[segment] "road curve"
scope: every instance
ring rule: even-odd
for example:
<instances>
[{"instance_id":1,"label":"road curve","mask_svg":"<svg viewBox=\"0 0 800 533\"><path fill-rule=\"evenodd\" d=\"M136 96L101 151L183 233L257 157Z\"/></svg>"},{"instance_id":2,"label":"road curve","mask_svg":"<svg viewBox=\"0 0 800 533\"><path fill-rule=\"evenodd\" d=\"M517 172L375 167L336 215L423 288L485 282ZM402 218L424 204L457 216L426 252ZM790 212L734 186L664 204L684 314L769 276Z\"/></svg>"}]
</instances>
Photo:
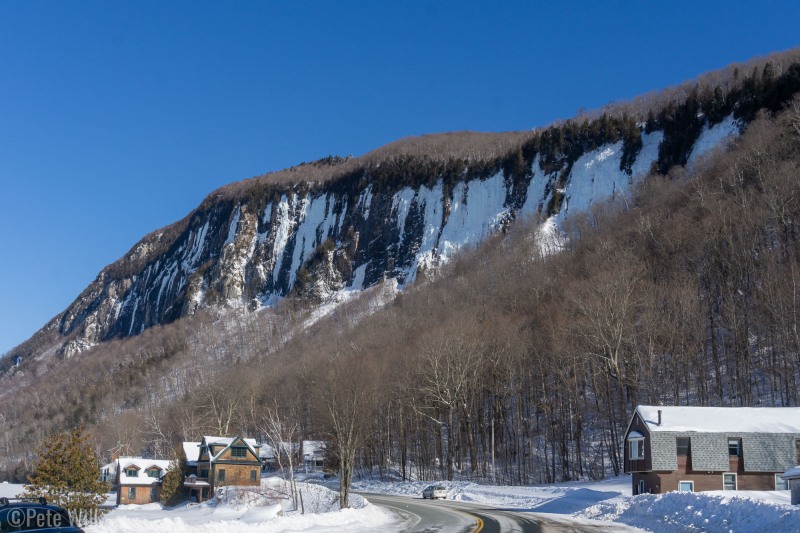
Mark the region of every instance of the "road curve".
<instances>
[{"instance_id":1,"label":"road curve","mask_svg":"<svg viewBox=\"0 0 800 533\"><path fill-rule=\"evenodd\" d=\"M640 531L622 524L599 522L577 522L565 516L544 515L517 509L506 509L493 507L488 505L454 501L431 501L403 496L396 496L361 493L371 503L388 509L400 517L398 531L417 533L496 533L502 532L565 533L583 532L590 533L607 533L621 531Z\"/></svg>"},{"instance_id":2,"label":"road curve","mask_svg":"<svg viewBox=\"0 0 800 533\"><path fill-rule=\"evenodd\" d=\"M446 532L461 533L478 532L480 523L477 517L438 504L439 502L431 502L427 500L396 496L361 493L370 503L386 508L400 517L399 531L418 533Z\"/></svg>"}]
</instances>

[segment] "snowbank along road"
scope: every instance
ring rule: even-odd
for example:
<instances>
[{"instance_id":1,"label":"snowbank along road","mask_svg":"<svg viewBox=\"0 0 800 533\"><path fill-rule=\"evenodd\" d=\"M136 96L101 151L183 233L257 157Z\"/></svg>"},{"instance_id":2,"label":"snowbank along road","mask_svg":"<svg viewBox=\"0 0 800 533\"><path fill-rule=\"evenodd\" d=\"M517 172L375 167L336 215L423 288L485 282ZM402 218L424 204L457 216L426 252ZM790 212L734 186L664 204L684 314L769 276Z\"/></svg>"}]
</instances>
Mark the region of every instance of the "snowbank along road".
<instances>
[{"instance_id":1,"label":"snowbank along road","mask_svg":"<svg viewBox=\"0 0 800 533\"><path fill-rule=\"evenodd\" d=\"M593 533L632 532L641 530L617 523L576 521L567 516L548 515L530 512L520 509L504 509L481 504L447 501L430 501L400 496L392 496L362 493L369 502L387 509L397 514L401 520L399 530L416 533L430 533L434 532L463 533L535 532L539 533L554 532L586 532Z\"/></svg>"}]
</instances>

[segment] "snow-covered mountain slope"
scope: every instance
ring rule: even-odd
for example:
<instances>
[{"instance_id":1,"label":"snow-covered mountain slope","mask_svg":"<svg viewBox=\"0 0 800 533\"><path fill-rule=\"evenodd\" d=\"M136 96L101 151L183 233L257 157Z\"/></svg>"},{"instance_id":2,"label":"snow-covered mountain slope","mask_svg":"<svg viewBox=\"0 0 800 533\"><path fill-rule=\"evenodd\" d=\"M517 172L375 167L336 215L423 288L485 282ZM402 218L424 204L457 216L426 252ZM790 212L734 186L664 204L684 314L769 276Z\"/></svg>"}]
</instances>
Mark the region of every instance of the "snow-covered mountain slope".
<instances>
[{"instance_id":1,"label":"snow-covered mountain slope","mask_svg":"<svg viewBox=\"0 0 800 533\"><path fill-rule=\"evenodd\" d=\"M67 310L44 328L60 354L70 356L104 340L134 335L151 326L167 323L207 306L243 307L252 311L292 296L319 303L329 299L338 291L361 290L391 277L402 288L424 272L433 272L464 247L472 246L523 217L538 217L542 221L556 214L556 222L597 202L628 193L635 182L647 174L657 161L664 133L658 129L645 133L641 127L636 136L641 139L631 158L625 140L595 144L579 154L539 153L524 162L524 168L510 172L503 158L471 168L469 162L452 171L416 176L408 163L350 165L347 172L320 183L298 166L296 183L239 183L235 193L215 192L186 219L145 238L122 259L106 268ZM692 161L739 130L731 116L718 124L705 126L690 156Z\"/></svg>"}]
</instances>

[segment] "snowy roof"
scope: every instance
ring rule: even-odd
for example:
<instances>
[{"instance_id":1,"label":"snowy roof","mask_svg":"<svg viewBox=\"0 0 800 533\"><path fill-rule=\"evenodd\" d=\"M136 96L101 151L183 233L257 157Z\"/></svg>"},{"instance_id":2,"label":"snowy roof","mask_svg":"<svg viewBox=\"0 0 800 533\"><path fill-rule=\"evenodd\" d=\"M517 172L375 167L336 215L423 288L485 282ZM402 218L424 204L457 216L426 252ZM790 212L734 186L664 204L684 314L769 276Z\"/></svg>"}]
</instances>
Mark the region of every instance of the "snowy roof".
<instances>
[{"instance_id":1,"label":"snowy roof","mask_svg":"<svg viewBox=\"0 0 800 533\"><path fill-rule=\"evenodd\" d=\"M194 487L199 487L210 486L209 482L205 480L198 480L196 475L193 474L185 478L184 485Z\"/></svg>"},{"instance_id":2,"label":"snowy roof","mask_svg":"<svg viewBox=\"0 0 800 533\"><path fill-rule=\"evenodd\" d=\"M183 451L186 458L187 464L196 464L199 457L200 449L200 442L193 442L187 441L183 443Z\"/></svg>"},{"instance_id":3,"label":"snowy roof","mask_svg":"<svg viewBox=\"0 0 800 533\"><path fill-rule=\"evenodd\" d=\"M800 477L800 466L796 466L786 471L782 476L785 479L799 479Z\"/></svg>"},{"instance_id":4,"label":"snowy roof","mask_svg":"<svg viewBox=\"0 0 800 533\"><path fill-rule=\"evenodd\" d=\"M219 445L224 447L214 455L210 457L211 462L215 460L220 456L237 440L241 440L249 447L256 457L259 457L258 449L260 445L258 444L256 440L251 438L235 437L204 436L201 444L203 443L208 446ZM211 455L211 451L209 449L209 455Z\"/></svg>"},{"instance_id":5,"label":"snowy roof","mask_svg":"<svg viewBox=\"0 0 800 533\"><path fill-rule=\"evenodd\" d=\"M235 440L241 437L227 437L207 436L203 437L205 443L209 445L221 445L228 446L232 444L234 440ZM255 439L249 438L242 438L243 441L253 448L257 448L259 445Z\"/></svg>"},{"instance_id":6,"label":"snowy roof","mask_svg":"<svg viewBox=\"0 0 800 533\"><path fill-rule=\"evenodd\" d=\"M259 457L262 459L271 459L275 457L275 453L274 448L270 445L266 444L262 444L259 451Z\"/></svg>"},{"instance_id":7,"label":"snowy roof","mask_svg":"<svg viewBox=\"0 0 800 533\"><path fill-rule=\"evenodd\" d=\"M148 459L139 457L121 457L117 460L120 467L120 485L150 485L157 484L165 474L170 464L169 460ZM159 468L160 472L158 478L148 476L146 471L153 467ZM135 476L127 476L126 469L135 468L139 473Z\"/></svg>"},{"instance_id":8,"label":"snowy roof","mask_svg":"<svg viewBox=\"0 0 800 533\"><path fill-rule=\"evenodd\" d=\"M325 441L320 441L304 440L302 445L303 447L303 455L304 459L321 458L326 447Z\"/></svg>"},{"instance_id":9,"label":"snowy roof","mask_svg":"<svg viewBox=\"0 0 800 533\"><path fill-rule=\"evenodd\" d=\"M721 433L800 433L800 407L706 407L684 406L653 406L641 405L637 407L637 412L650 431ZM661 425L658 424L658 411L661 411Z\"/></svg>"}]
</instances>

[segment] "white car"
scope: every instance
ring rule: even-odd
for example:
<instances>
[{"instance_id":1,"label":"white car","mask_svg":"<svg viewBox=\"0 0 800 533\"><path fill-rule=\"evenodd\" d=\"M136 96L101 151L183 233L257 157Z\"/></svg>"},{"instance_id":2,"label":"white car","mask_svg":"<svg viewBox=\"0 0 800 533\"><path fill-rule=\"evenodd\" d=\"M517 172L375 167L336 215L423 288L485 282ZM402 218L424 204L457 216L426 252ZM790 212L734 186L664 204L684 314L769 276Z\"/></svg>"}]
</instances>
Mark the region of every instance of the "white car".
<instances>
[{"instance_id":1,"label":"white car","mask_svg":"<svg viewBox=\"0 0 800 533\"><path fill-rule=\"evenodd\" d=\"M447 490L444 486L436 485L431 485L424 489L422 495L423 499L447 499Z\"/></svg>"}]
</instances>

